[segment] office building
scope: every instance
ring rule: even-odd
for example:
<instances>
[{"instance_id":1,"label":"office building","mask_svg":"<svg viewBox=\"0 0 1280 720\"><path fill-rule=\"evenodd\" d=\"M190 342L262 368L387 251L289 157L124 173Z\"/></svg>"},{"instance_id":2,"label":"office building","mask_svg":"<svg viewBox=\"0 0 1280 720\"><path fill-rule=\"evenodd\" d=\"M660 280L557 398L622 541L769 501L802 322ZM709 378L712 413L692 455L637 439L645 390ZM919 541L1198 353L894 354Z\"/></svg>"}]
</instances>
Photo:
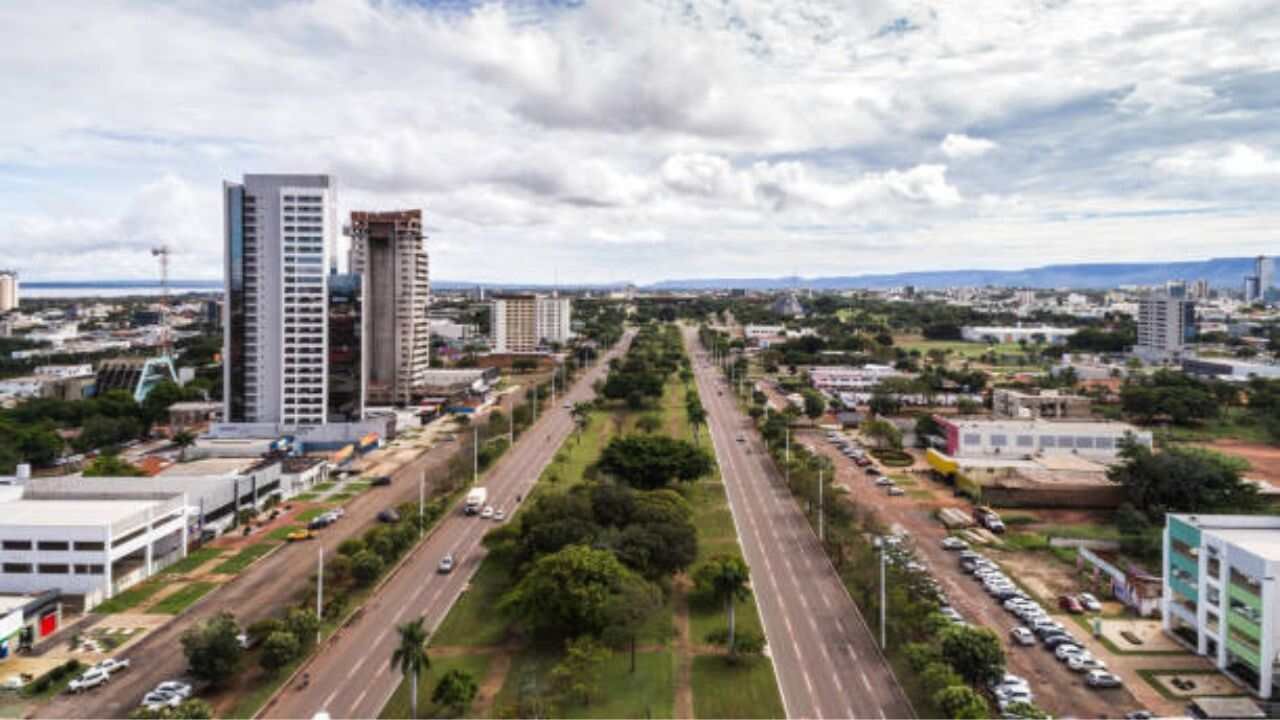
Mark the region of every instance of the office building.
<instances>
[{"instance_id":1,"label":"office building","mask_svg":"<svg viewBox=\"0 0 1280 720\"><path fill-rule=\"evenodd\" d=\"M224 417L231 423L271 423L287 428L325 423L328 404L327 272L337 230L335 182L327 175L246 175L242 183L224 182L225 287L224 328Z\"/></svg>"},{"instance_id":2,"label":"office building","mask_svg":"<svg viewBox=\"0 0 1280 720\"><path fill-rule=\"evenodd\" d=\"M19 282L17 273L13 271L0 270L0 313L5 313L17 309L19 304Z\"/></svg>"},{"instance_id":3,"label":"office building","mask_svg":"<svg viewBox=\"0 0 1280 720\"><path fill-rule=\"evenodd\" d=\"M1138 299L1137 340L1133 353L1147 362L1164 362L1177 359L1181 356L1186 342L1195 335L1195 301L1160 294L1154 294Z\"/></svg>"},{"instance_id":4,"label":"office building","mask_svg":"<svg viewBox=\"0 0 1280 720\"><path fill-rule=\"evenodd\" d=\"M1166 296L1171 298L1184 299L1187 297L1188 289L1187 282L1180 280L1170 280L1165 283L1164 291Z\"/></svg>"},{"instance_id":5,"label":"office building","mask_svg":"<svg viewBox=\"0 0 1280 720\"><path fill-rule=\"evenodd\" d=\"M1210 298L1211 292L1211 288L1209 282L1204 279L1194 280L1188 291L1190 298L1194 300L1206 300Z\"/></svg>"},{"instance_id":6,"label":"office building","mask_svg":"<svg viewBox=\"0 0 1280 720\"><path fill-rule=\"evenodd\" d=\"M328 281L328 376L329 380L327 414L329 423L360 421L363 417L366 399L369 341L366 324L370 319L364 312L365 300L363 276L357 273L338 274L332 273Z\"/></svg>"},{"instance_id":7,"label":"office building","mask_svg":"<svg viewBox=\"0 0 1280 720\"><path fill-rule=\"evenodd\" d=\"M537 318L537 297L531 294L525 295L508 294L493 296L490 306L491 318L491 351L500 354L523 353L535 353L538 349Z\"/></svg>"},{"instance_id":8,"label":"office building","mask_svg":"<svg viewBox=\"0 0 1280 720\"><path fill-rule=\"evenodd\" d=\"M1151 447L1152 434L1125 423L1111 422L1029 419L994 419L935 415L934 419L942 430L946 454L954 458L999 457L1014 459L1026 456L1075 455L1103 463L1115 461L1124 439L1131 438L1134 442Z\"/></svg>"},{"instance_id":9,"label":"office building","mask_svg":"<svg viewBox=\"0 0 1280 720\"><path fill-rule=\"evenodd\" d=\"M539 296L536 300L536 332L540 343L565 345L572 336L571 323L571 317L572 307L570 298L554 295L550 297Z\"/></svg>"},{"instance_id":10,"label":"office building","mask_svg":"<svg viewBox=\"0 0 1280 720\"><path fill-rule=\"evenodd\" d=\"M1262 699L1271 696L1280 641L1280 595L1275 580L1280 574L1280 517L1259 515L1250 516L1167 514L1163 542L1163 627L1166 633L1208 658L1221 670Z\"/></svg>"},{"instance_id":11,"label":"office building","mask_svg":"<svg viewBox=\"0 0 1280 720\"><path fill-rule=\"evenodd\" d=\"M369 340L367 346L367 400L373 404L409 403L429 366L430 330L427 314L429 299L428 255L425 249L420 209L388 212L353 212L351 216L350 270L363 276L365 299L365 327Z\"/></svg>"},{"instance_id":12,"label":"office building","mask_svg":"<svg viewBox=\"0 0 1280 720\"><path fill-rule=\"evenodd\" d=\"M1269 297L1274 283L1274 265L1273 260L1264 256L1258 256L1255 260L1254 273L1245 276L1243 284L1243 298L1246 303L1265 302Z\"/></svg>"}]
</instances>

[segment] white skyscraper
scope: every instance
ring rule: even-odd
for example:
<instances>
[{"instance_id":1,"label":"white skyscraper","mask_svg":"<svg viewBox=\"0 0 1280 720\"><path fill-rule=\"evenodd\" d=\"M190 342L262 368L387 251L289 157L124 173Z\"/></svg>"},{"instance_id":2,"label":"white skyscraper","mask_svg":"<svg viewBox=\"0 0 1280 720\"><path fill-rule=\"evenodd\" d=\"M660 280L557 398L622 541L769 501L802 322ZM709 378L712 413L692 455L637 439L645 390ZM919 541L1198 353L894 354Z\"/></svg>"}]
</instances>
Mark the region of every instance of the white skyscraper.
<instances>
[{"instance_id":1,"label":"white skyscraper","mask_svg":"<svg viewBox=\"0 0 1280 720\"><path fill-rule=\"evenodd\" d=\"M246 175L242 184L224 182L225 285L224 328L224 416L227 422L274 423L288 427L324 424L328 402L327 271L338 228L335 185L328 175Z\"/></svg>"},{"instance_id":2,"label":"white skyscraper","mask_svg":"<svg viewBox=\"0 0 1280 720\"><path fill-rule=\"evenodd\" d=\"M18 308L19 300L18 295L19 283L17 273L13 271L0 271L0 313L7 312Z\"/></svg>"},{"instance_id":3,"label":"white skyscraper","mask_svg":"<svg viewBox=\"0 0 1280 720\"><path fill-rule=\"evenodd\" d=\"M537 307L536 333L540 342L566 344L571 336L571 299L566 297L550 296L552 297L538 296L536 303Z\"/></svg>"}]
</instances>

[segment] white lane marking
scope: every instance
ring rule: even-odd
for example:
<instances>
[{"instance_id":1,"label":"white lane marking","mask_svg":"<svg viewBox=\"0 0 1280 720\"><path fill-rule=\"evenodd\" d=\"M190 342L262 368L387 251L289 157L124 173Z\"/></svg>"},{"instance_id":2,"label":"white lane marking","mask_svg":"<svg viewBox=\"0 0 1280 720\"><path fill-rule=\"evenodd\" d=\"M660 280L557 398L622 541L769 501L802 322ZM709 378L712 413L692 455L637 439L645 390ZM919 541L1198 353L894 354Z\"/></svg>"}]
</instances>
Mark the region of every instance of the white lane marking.
<instances>
[{"instance_id":1,"label":"white lane marking","mask_svg":"<svg viewBox=\"0 0 1280 720\"><path fill-rule=\"evenodd\" d=\"M363 665L367 658L367 656L362 656L351 668L347 674L347 678L350 679Z\"/></svg>"},{"instance_id":2,"label":"white lane marking","mask_svg":"<svg viewBox=\"0 0 1280 720\"><path fill-rule=\"evenodd\" d=\"M368 693L368 688L366 687L357 697L352 706L352 717L359 717L360 715L357 711L360 705ZM368 715L372 717L372 714Z\"/></svg>"},{"instance_id":3,"label":"white lane marking","mask_svg":"<svg viewBox=\"0 0 1280 720\"><path fill-rule=\"evenodd\" d=\"M860 671L859 674L863 684L866 689L868 693L874 695L873 691L866 674L865 671Z\"/></svg>"},{"instance_id":4,"label":"white lane marking","mask_svg":"<svg viewBox=\"0 0 1280 720\"><path fill-rule=\"evenodd\" d=\"M322 705L322 710L330 705L341 688L340 687L334 689L325 699Z\"/></svg>"}]
</instances>

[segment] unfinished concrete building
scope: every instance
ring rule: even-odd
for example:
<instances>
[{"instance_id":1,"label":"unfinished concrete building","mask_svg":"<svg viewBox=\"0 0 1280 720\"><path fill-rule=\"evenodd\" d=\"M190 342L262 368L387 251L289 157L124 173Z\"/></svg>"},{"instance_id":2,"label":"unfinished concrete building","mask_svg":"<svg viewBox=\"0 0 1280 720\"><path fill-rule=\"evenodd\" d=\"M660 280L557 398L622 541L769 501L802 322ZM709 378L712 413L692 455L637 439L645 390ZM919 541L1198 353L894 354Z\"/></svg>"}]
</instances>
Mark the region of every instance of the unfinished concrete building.
<instances>
[{"instance_id":1,"label":"unfinished concrete building","mask_svg":"<svg viewBox=\"0 0 1280 720\"><path fill-rule=\"evenodd\" d=\"M428 255L425 248L420 209L384 212L353 212L351 218L351 272L362 274L365 291L365 331L368 335L367 382L366 400L370 404L390 404L411 402L429 366L430 329L427 314L429 299Z\"/></svg>"}]
</instances>

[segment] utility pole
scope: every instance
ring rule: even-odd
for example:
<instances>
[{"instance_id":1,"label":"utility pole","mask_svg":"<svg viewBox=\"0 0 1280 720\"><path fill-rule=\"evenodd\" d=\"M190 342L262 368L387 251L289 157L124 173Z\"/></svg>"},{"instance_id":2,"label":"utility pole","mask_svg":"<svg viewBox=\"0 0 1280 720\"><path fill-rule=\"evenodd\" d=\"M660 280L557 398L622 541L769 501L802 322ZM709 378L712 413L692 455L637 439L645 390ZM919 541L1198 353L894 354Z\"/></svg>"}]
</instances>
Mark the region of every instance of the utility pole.
<instances>
[{"instance_id":1,"label":"utility pole","mask_svg":"<svg viewBox=\"0 0 1280 720\"><path fill-rule=\"evenodd\" d=\"M479 445L478 438L478 426L473 425L473 484L478 482L478 449Z\"/></svg>"},{"instance_id":2,"label":"utility pole","mask_svg":"<svg viewBox=\"0 0 1280 720\"><path fill-rule=\"evenodd\" d=\"M424 510L425 488L425 470L420 477L419 487L418 508L418 528L420 538L423 533L423 518Z\"/></svg>"},{"instance_id":3,"label":"utility pole","mask_svg":"<svg viewBox=\"0 0 1280 720\"><path fill-rule=\"evenodd\" d=\"M818 476L818 535L820 542L825 542L823 509L824 483L824 471L820 465Z\"/></svg>"},{"instance_id":4,"label":"utility pole","mask_svg":"<svg viewBox=\"0 0 1280 720\"><path fill-rule=\"evenodd\" d=\"M887 544L882 537L880 540L880 630L882 650L887 649L886 638L886 565L885 552Z\"/></svg>"},{"instance_id":5,"label":"utility pole","mask_svg":"<svg viewBox=\"0 0 1280 720\"><path fill-rule=\"evenodd\" d=\"M323 619L323 584L324 560L323 545L318 545L318 565L317 586L316 609L317 619ZM316 635L316 642L319 643L321 638L321 632L319 626Z\"/></svg>"},{"instance_id":6,"label":"utility pole","mask_svg":"<svg viewBox=\"0 0 1280 720\"><path fill-rule=\"evenodd\" d=\"M789 425L785 431L785 459L784 464L785 480L788 487L789 487L790 470L790 455L789 432Z\"/></svg>"}]
</instances>

